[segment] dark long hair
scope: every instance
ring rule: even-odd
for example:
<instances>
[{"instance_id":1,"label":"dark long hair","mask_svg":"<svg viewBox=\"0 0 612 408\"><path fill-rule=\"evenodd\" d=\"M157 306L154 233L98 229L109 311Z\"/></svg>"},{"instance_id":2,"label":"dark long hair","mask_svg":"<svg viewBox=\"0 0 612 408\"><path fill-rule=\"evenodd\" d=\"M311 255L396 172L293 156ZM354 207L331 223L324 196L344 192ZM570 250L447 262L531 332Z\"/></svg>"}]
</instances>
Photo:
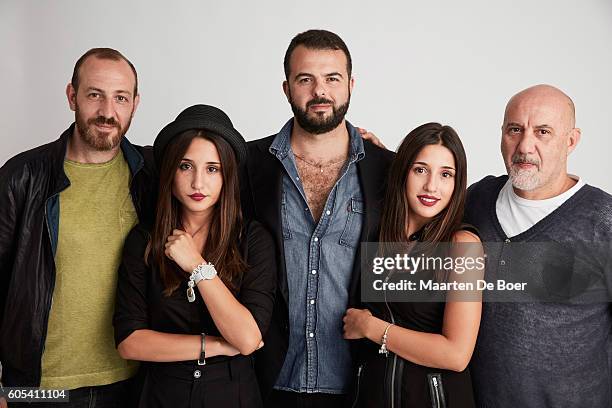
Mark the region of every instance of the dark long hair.
<instances>
[{"instance_id":1,"label":"dark long hair","mask_svg":"<svg viewBox=\"0 0 612 408\"><path fill-rule=\"evenodd\" d=\"M463 218L466 194L467 174L467 162L465 152L459 137L453 128L436 123L426 123L412 130L403 140L391 165L388 180L384 206L381 219L380 242L407 242L409 238L406 226L410 209L406 195L406 183L408 175L419 153L427 145L441 145L449 149L454 157L456 169L454 180L454 189L448 205L424 227L422 241L435 243L442 242L451 242L453 235L460 227Z\"/></svg>"},{"instance_id":2,"label":"dark long hair","mask_svg":"<svg viewBox=\"0 0 612 408\"><path fill-rule=\"evenodd\" d=\"M238 247L238 243L242 226L242 216L239 191L238 166L235 154L229 143L216 134L199 130L187 130L173 138L166 148L160 170L159 181L159 191L155 223L145 255L145 260L148 261L151 255L153 260L158 267L165 290L164 295L169 296L178 288L188 275L164 254L166 240L172 233L173 229L183 229L181 218L181 203L172 195L172 187L175 174L185 153L194 139L198 137L211 141L215 145L220 158L223 183L218 201L215 205L203 255L206 260L214 264L219 276L230 290L236 291L239 279L246 266Z\"/></svg>"}]
</instances>

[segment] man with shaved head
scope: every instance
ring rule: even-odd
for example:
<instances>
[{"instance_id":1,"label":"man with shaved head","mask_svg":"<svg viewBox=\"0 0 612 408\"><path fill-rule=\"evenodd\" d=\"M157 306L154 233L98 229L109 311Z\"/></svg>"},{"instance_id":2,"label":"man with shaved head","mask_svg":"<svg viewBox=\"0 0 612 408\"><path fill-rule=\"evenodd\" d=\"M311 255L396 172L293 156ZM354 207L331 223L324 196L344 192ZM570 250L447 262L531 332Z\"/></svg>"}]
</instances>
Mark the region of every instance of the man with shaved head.
<instances>
[{"instance_id":1,"label":"man with shaved head","mask_svg":"<svg viewBox=\"0 0 612 408\"><path fill-rule=\"evenodd\" d=\"M573 101L559 89L546 85L538 85L520 92L511 98L506 108L502 130L502 152L510 180L518 195L526 199L539 200L550 198L568 190L579 184L579 179L567 175L567 157L573 151L580 139L581 131L575 127L575 113Z\"/></svg>"},{"instance_id":2,"label":"man with shaved head","mask_svg":"<svg viewBox=\"0 0 612 408\"><path fill-rule=\"evenodd\" d=\"M480 334L471 367L477 404L481 407L610 407L612 400L611 348L612 318L608 301L596 296L597 285L587 285L576 291L576 284L586 269L604 283L610 279L609 250L597 252L593 248L609 247L612 237L612 196L567 172L567 159L581 139L581 132L575 125L575 109L571 98L557 88L547 85L538 85L524 90L513 96L507 104L502 125L501 151L508 175L499 177L489 176L471 186L468 192L466 220L478 228L484 241L500 243L488 250L487 274L494 276L522 276L527 278L530 292L523 298L515 297L509 302L484 302ZM564 248L553 257L546 247L537 243L554 243ZM522 251L516 251L517 245L524 245ZM577 295L582 295L580 303L575 301Z\"/></svg>"}]
</instances>

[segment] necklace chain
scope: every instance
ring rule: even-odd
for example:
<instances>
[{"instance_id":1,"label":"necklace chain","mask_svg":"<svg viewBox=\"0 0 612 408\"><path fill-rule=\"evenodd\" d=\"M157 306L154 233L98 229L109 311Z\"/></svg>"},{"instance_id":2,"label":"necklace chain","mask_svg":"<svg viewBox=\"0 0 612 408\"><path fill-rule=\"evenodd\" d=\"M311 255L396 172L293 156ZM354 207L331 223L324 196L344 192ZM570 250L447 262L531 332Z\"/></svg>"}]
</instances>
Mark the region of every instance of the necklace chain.
<instances>
[{"instance_id":1,"label":"necklace chain","mask_svg":"<svg viewBox=\"0 0 612 408\"><path fill-rule=\"evenodd\" d=\"M332 166L341 163L343 163L347 160L344 157L338 160L330 162L323 164L318 164L305 159L305 158L295 153L293 153L295 157L307 164L313 167L317 168L322 172L323 172L323 168Z\"/></svg>"}]
</instances>

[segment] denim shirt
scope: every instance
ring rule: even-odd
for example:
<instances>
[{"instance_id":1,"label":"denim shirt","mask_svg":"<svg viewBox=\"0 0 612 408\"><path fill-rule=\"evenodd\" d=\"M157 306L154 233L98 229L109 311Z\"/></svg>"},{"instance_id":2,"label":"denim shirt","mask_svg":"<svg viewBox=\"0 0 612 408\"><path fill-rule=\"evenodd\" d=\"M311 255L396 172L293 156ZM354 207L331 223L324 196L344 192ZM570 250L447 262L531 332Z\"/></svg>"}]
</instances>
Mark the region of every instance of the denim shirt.
<instances>
[{"instance_id":1,"label":"denim shirt","mask_svg":"<svg viewBox=\"0 0 612 408\"><path fill-rule=\"evenodd\" d=\"M353 126L346 122L350 138L349 156L339 178L329 194L319 221L315 222L309 208L290 144L293 118L285 124L274 140L269 150L284 166L281 207L283 240L289 297L289 342L287 355L275 386L276 389L310 393L317 392L337 394L347 393L351 379L352 364L348 341L343 339L343 317L347 308L350 282L364 218L364 205L356 163L365 156L362 138Z\"/></svg>"}]
</instances>

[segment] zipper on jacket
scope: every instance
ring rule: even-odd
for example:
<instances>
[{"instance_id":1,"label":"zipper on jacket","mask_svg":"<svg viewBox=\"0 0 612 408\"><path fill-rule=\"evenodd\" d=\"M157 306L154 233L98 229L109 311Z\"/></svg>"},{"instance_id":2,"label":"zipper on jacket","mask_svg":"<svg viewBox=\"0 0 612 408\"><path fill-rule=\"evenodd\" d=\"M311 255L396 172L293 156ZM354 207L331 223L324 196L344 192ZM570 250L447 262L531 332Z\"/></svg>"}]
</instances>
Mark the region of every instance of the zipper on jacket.
<instances>
[{"instance_id":1,"label":"zipper on jacket","mask_svg":"<svg viewBox=\"0 0 612 408\"><path fill-rule=\"evenodd\" d=\"M355 397L353 402L351 406L351 408L353 408L357 407L358 399L359 401L360 387L360 380L362 373L362 371L364 366L362 363L358 368L356 383Z\"/></svg>"},{"instance_id":2,"label":"zipper on jacket","mask_svg":"<svg viewBox=\"0 0 612 408\"><path fill-rule=\"evenodd\" d=\"M440 400L438 384L437 379L438 378L434 377L433 376L432 381L434 388L434 397L432 402L433 406L433 408L438 408L440 405Z\"/></svg>"},{"instance_id":3,"label":"zipper on jacket","mask_svg":"<svg viewBox=\"0 0 612 408\"><path fill-rule=\"evenodd\" d=\"M393 352L393 358L391 379L390 386L390 408L394 408L395 392L395 374L397 363L397 355ZM395 324L395 320L391 309L388 303L387 298L387 293L385 289L384 294L384 300L386 308L390 318L390 323ZM385 279L385 283L389 282L390 274Z\"/></svg>"},{"instance_id":4,"label":"zipper on jacket","mask_svg":"<svg viewBox=\"0 0 612 408\"><path fill-rule=\"evenodd\" d=\"M427 375L430 390L431 404L431 408L446 408L446 403L442 383L442 377L440 373L432 373Z\"/></svg>"},{"instance_id":5,"label":"zipper on jacket","mask_svg":"<svg viewBox=\"0 0 612 408\"><path fill-rule=\"evenodd\" d=\"M397 355L395 354L394 353L392 366L391 387L391 395L390 404L391 402L390 408L394 408L395 404L395 380L397 364Z\"/></svg>"}]
</instances>

